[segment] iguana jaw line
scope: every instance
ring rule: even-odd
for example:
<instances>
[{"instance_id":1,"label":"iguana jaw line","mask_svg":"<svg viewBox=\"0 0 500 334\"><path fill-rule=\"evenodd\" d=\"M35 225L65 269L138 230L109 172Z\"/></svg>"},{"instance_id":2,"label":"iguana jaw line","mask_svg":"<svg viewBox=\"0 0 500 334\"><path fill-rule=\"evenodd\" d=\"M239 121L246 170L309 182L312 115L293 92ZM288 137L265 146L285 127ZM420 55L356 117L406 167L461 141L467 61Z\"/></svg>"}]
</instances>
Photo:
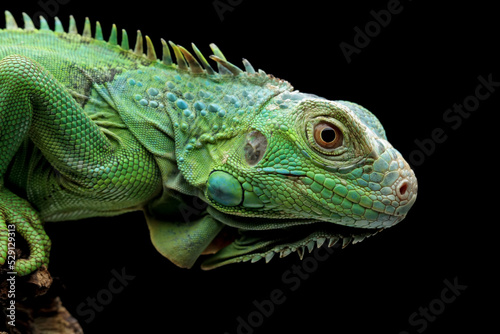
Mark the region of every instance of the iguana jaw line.
<instances>
[{"instance_id":1,"label":"iguana jaw line","mask_svg":"<svg viewBox=\"0 0 500 334\"><path fill-rule=\"evenodd\" d=\"M331 247L338 245L344 248L349 244L363 241L364 239L377 233L383 229L372 229L348 227L317 221L319 222L310 222L312 225L298 225L288 228L271 230L265 231L266 237L262 237L263 231L254 231L230 228L238 233L239 237L227 246L221 249L201 263L201 268L205 270L213 269L227 264L250 261L254 263L264 258L267 264L271 259L277 255L281 258L285 257L294 252L302 259L306 251L311 252L316 244L318 248L325 244ZM296 235L306 236L298 239Z\"/></svg>"}]
</instances>

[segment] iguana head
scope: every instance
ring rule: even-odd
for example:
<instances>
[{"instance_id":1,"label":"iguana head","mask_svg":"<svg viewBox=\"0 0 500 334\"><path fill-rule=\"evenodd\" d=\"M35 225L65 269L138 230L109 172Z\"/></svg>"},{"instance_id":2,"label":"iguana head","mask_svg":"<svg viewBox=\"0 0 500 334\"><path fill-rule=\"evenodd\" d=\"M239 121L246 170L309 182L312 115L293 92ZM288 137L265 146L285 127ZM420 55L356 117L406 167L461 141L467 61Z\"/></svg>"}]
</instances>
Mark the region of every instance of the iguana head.
<instances>
[{"instance_id":1,"label":"iguana head","mask_svg":"<svg viewBox=\"0 0 500 334\"><path fill-rule=\"evenodd\" d=\"M211 44L214 55L210 57L218 63L219 73L214 71L197 48L192 46L202 65L186 49L171 43L178 64L173 64L167 46L164 42L163 63L140 71L154 77L153 71L168 69L165 86L158 81L152 95L147 90L149 98L159 100L152 109L145 98L138 101L149 122L157 125L154 129L161 129L167 138L174 138L176 167L163 168L165 193L145 211L153 243L162 254L181 267L191 267L201 254L211 254L202 264L202 268L209 269L231 263L264 259L268 261L276 254L283 256L295 251L302 257L304 250L327 242L331 246L341 239L343 245L369 236L402 220L416 199L417 185L414 173L398 151L389 144L383 128L375 116L359 105L343 101L330 101L314 95L295 92L290 84L254 68L244 59L245 72L228 62L216 46ZM186 195L200 197L209 204L201 218L183 222L170 222L174 217L160 217L161 208L171 207L170 188ZM152 147L155 153L160 134L138 137L145 147ZM154 55L152 46L148 41L148 55ZM129 96L139 96L131 91ZM136 44L141 45L142 36Z\"/></svg>"},{"instance_id":2,"label":"iguana head","mask_svg":"<svg viewBox=\"0 0 500 334\"><path fill-rule=\"evenodd\" d=\"M269 260L277 253L283 256L295 251L302 255L306 247L310 250L316 244L321 244L327 240L331 246L340 240L345 244L352 240L358 240L394 225L403 219L415 201L417 192L417 183L414 173L398 151L388 142L383 128L375 116L363 107L353 103L342 101L330 101L313 95L296 92L285 92L272 99L254 120L246 133L240 135L232 144L235 148L223 163L210 173L206 186L205 195L214 209L212 215L227 226L234 232L234 241L209 257L202 266L207 269L230 263L263 259Z\"/></svg>"}]
</instances>

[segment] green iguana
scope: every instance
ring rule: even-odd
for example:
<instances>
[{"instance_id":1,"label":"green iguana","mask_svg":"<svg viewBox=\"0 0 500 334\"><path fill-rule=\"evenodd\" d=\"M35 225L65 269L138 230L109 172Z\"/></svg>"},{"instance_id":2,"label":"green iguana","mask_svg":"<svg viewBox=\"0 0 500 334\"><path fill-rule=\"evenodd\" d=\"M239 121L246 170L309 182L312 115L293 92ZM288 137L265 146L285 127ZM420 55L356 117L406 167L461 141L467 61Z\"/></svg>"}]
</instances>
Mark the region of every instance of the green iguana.
<instances>
[{"instance_id":1,"label":"green iguana","mask_svg":"<svg viewBox=\"0 0 500 334\"><path fill-rule=\"evenodd\" d=\"M215 45L211 44L216 71L196 46L192 45L194 55L182 46L162 40L162 58L158 59L150 38L138 32L134 50L130 50L128 35L123 30L120 46L114 24L108 41L104 40L100 24L96 23L94 36L88 18L80 35L72 16L67 33L57 17L53 31L42 16L38 30L28 15L24 14L24 28L19 28L12 14L6 11L6 29L0 30L0 265L9 262L8 239L14 230L27 241L30 251L29 258L18 259L10 269L23 276L48 263L51 243L43 228L43 222L65 221L101 216L113 216L136 210L144 212L153 243L159 252L180 267L191 267L202 254L209 254L201 266L208 269L235 262L269 260L277 253L282 257L296 251L301 256L326 242L331 246L340 240L342 245L357 241L402 221L416 199L417 183L413 171L398 151L389 144L382 126L373 114L355 103L330 100L293 90L291 84L255 69L244 59L244 70L229 62ZM185 215L185 208L192 206L195 199L205 204L201 213Z\"/></svg>"}]
</instances>

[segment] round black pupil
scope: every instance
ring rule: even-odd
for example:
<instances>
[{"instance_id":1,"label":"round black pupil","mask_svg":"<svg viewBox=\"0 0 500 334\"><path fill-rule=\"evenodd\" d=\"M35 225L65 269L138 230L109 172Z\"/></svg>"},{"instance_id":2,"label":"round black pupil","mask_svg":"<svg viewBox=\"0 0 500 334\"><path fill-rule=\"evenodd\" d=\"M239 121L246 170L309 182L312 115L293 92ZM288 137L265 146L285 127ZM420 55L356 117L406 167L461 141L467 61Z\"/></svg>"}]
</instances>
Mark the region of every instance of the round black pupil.
<instances>
[{"instance_id":1,"label":"round black pupil","mask_svg":"<svg viewBox=\"0 0 500 334\"><path fill-rule=\"evenodd\" d=\"M321 138L324 142L329 143L334 141L336 137L336 135L335 131L331 128L326 128L321 131Z\"/></svg>"}]
</instances>

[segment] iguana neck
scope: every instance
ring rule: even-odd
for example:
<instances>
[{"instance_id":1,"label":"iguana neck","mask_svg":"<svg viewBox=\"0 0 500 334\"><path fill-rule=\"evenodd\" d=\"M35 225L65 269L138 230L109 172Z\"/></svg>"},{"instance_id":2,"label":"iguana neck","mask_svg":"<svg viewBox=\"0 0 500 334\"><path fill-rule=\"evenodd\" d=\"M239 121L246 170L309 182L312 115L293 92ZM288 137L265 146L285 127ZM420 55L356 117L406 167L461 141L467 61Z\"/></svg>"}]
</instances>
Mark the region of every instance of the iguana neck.
<instances>
[{"instance_id":1,"label":"iguana neck","mask_svg":"<svg viewBox=\"0 0 500 334\"><path fill-rule=\"evenodd\" d=\"M167 107L167 112L171 119L175 136L175 153L178 166L189 183L197 187L204 187L211 171L227 162L228 155L243 149L244 144L240 141L252 128L253 120L270 100L284 90L274 86L259 86L251 83L244 77L229 76L225 78L212 79L205 76L194 76L187 73L177 73L166 83L163 102Z\"/></svg>"}]
</instances>

